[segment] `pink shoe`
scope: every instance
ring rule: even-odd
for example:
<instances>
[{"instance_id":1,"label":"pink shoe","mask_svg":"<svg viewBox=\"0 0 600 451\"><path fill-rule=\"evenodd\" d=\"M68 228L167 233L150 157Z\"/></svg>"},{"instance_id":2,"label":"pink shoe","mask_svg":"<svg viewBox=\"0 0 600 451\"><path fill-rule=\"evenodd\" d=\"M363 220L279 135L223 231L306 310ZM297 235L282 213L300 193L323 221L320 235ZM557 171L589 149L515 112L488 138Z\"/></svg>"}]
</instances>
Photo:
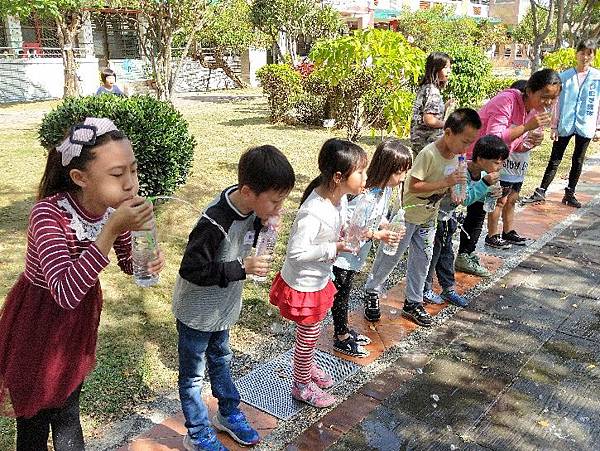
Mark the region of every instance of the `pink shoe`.
<instances>
[{"instance_id":1,"label":"pink shoe","mask_svg":"<svg viewBox=\"0 0 600 451\"><path fill-rule=\"evenodd\" d=\"M325 408L330 406L336 402L336 398L321 389L312 381L307 384L301 384L294 382L292 388L292 397L297 400L304 402L314 407L321 408Z\"/></svg>"},{"instance_id":2,"label":"pink shoe","mask_svg":"<svg viewBox=\"0 0 600 451\"><path fill-rule=\"evenodd\" d=\"M315 365L312 366L311 373L311 379L319 388L323 389L327 389L333 386L334 383L332 377L322 369Z\"/></svg>"}]
</instances>

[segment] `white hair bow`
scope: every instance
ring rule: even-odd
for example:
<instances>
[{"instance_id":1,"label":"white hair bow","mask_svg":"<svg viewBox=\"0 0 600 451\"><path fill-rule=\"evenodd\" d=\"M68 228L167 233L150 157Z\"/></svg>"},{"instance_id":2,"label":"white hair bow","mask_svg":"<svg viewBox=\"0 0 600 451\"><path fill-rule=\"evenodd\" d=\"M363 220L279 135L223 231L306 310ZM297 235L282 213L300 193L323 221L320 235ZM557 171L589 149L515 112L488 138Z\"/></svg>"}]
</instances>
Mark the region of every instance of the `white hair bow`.
<instances>
[{"instance_id":1,"label":"white hair bow","mask_svg":"<svg viewBox=\"0 0 600 451\"><path fill-rule=\"evenodd\" d=\"M98 137L109 132L118 130L114 123L110 119L104 118L97 118L89 117L81 124L77 124L72 127L69 136L55 149L62 154L62 165L67 166L73 158L80 155L83 145L94 145Z\"/></svg>"}]
</instances>

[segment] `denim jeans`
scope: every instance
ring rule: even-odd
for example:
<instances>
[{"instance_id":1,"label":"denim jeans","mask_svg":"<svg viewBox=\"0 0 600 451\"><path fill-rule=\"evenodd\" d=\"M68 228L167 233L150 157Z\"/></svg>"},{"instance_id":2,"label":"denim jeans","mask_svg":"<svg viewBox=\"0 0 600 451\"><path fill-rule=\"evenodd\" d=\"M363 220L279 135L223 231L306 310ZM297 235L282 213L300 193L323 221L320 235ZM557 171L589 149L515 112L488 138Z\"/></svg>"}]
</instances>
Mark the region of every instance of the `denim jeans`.
<instances>
[{"instance_id":1,"label":"denim jeans","mask_svg":"<svg viewBox=\"0 0 600 451\"><path fill-rule=\"evenodd\" d=\"M431 261L435 234L436 224L433 220L428 223L419 225L406 222L406 233L400 242L395 255L387 255L382 250L384 246L379 245L371 272L365 284L365 291L372 293L381 293L384 284L391 273L397 265L405 251L409 250L407 263L405 297L405 306L412 307L423 303L423 291L427 270Z\"/></svg>"},{"instance_id":2,"label":"denim jeans","mask_svg":"<svg viewBox=\"0 0 600 451\"><path fill-rule=\"evenodd\" d=\"M437 274L438 280L443 290L451 289L455 286L454 267L454 253L452 240L457 227L457 222L451 219L447 221L439 221L438 219L431 264L425 281L424 292L432 289L434 272Z\"/></svg>"},{"instance_id":3,"label":"denim jeans","mask_svg":"<svg viewBox=\"0 0 600 451\"><path fill-rule=\"evenodd\" d=\"M191 328L177 320L177 328L179 335L178 347L179 361L179 373L178 382L180 399L185 419L185 426L192 437L206 429L210 425L207 408L202 399L201 392L203 383L205 366L207 365L212 394L218 401L218 405L221 415L227 416L236 411L240 403L240 395L232 380L230 370L230 363L233 356L229 347L229 330L210 332L199 331Z\"/></svg>"}]
</instances>

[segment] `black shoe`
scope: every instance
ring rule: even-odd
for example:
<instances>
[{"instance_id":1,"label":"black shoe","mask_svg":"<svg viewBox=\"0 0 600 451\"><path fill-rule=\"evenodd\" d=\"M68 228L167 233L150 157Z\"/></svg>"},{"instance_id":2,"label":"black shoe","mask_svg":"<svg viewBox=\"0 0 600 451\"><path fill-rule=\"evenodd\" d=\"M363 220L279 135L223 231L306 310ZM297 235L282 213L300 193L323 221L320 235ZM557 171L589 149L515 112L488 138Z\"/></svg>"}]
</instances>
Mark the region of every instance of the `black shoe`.
<instances>
[{"instance_id":1,"label":"black shoe","mask_svg":"<svg viewBox=\"0 0 600 451\"><path fill-rule=\"evenodd\" d=\"M432 318L430 314L425 310L422 304L418 304L413 306L408 306L405 304L402 310L402 316L411 320L420 326L425 327L430 327L432 324Z\"/></svg>"},{"instance_id":2,"label":"black shoe","mask_svg":"<svg viewBox=\"0 0 600 451\"><path fill-rule=\"evenodd\" d=\"M495 234L497 235L490 236L486 236L485 241L485 245L495 248L500 249L509 249L511 248L511 244L504 240L500 235L501 234Z\"/></svg>"},{"instance_id":3,"label":"black shoe","mask_svg":"<svg viewBox=\"0 0 600 451\"><path fill-rule=\"evenodd\" d=\"M562 200L562 203L568 206L574 207L577 208L581 208L581 204L576 198L573 191L568 188L565 189L565 194Z\"/></svg>"},{"instance_id":4,"label":"black shoe","mask_svg":"<svg viewBox=\"0 0 600 451\"><path fill-rule=\"evenodd\" d=\"M529 239L524 237L521 237L515 230L511 230L511 231L502 234L502 239L508 243L520 246L526 246Z\"/></svg>"},{"instance_id":5,"label":"black shoe","mask_svg":"<svg viewBox=\"0 0 600 451\"><path fill-rule=\"evenodd\" d=\"M351 334L349 337L344 340L341 340L336 337L334 340L334 344L333 347L335 351L340 352L353 357L360 357L358 358L368 357L370 353L359 344L357 342Z\"/></svg>"},{"instance_id":6,"label":"black shoe","mask_svg":"<svg viewBox=\"0 0 600 451\"><path fill-rule=\"evenodd\" d=\"M542 188L536 188L531 196L530 196L521 200L522 204L535 203L541 203L545 202L545 192L546 190Z\"/></svg>"},{"instance_id":7,"label":"black shoe","mask_svg":"<svg viewBox=\"0 0 600 451\"><path fill-rule=\"evenodd\" d=\"M372 322L379 321L381 316L378 293L366 292L364 299L364 315L367 320Z\"/></svg>"}]
</instances>

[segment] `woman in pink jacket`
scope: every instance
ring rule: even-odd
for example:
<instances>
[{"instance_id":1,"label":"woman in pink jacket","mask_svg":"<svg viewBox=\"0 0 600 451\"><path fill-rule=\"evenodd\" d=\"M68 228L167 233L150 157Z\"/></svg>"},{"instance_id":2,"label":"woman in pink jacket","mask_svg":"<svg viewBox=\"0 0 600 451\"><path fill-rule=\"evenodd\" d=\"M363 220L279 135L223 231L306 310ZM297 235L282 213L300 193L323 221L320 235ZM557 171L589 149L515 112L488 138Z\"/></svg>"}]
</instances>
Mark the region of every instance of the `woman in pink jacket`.
<instances>
[{"instance_id":1,"label":"woman in pink jacket","mask_svg":"<svg viewBox=\"0 0 600 451\"><path fill-rule=\"evenodd\" d=\"M494 96L479 112L483 125L480 131L480 136L492 134L500 137L510 148L509 158L505 161L500 183L503 188L503 197L499 199L495 210L488 215L488 234L485 240L486 245L502 249L510 248L512 244L525 245L527 240L516 232L513 225L515 205L526 173L531 149L540 145L543 139L543 128L551 124L551 111L561 91L561 81L557 72L549 69L544 69L534 73L528 80L524 92L517 89L507 89ZM467 210L464 226L469 236L462 232L456 264L456 270L487 277L490 273L480 263L474 251L482 229L485 213L482 202L475 202ZM501 216L503 220L503 232L499 234L498 223Z\"/></svg>"}]
</instances>

